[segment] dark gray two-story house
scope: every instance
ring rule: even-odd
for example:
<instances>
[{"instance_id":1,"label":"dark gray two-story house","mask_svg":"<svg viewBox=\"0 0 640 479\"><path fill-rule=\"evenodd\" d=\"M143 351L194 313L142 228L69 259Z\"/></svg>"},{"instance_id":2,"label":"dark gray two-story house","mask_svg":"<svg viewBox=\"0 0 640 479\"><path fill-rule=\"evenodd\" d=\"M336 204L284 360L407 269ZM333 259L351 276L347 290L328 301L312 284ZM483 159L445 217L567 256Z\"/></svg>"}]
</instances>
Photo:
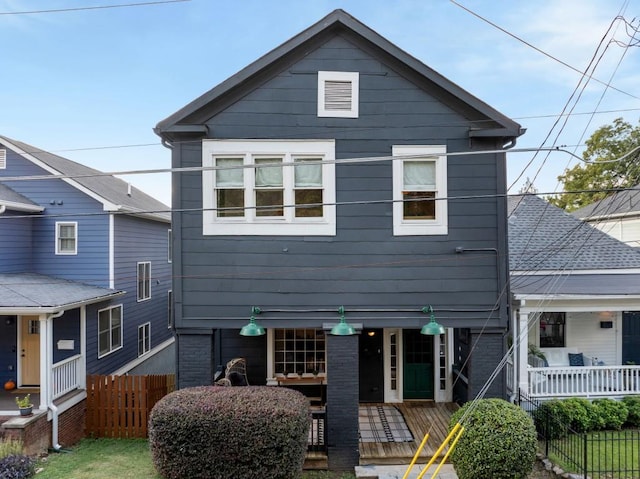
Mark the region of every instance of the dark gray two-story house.
<instances>
[{"instance_id":1,"label":"dark gray two-story house","mask_svg":"<svg viewBox=\"0 0 640 479\"><path fill-rule=\"evenodd\" d=\"M327 412L329 468L352 467L358 458L358 406L359 402L448 401L474 398L504 355L508 316L508 290L505 153L523 132L522 127L418 61L342 10L335 11L162 121L154 129L172 151L172 168L181 169L173 173L173 265L178 387L211 384L217 368L236 356L246 358L249 384L279 386L293 377L299 385L321 383ZM435 321L444 327L444 334L421 335L421 328L431 320L431 309ZM342 317L356 334L330 334ZM499 374L488 394L504 396L504 380ZM252 315L255 322L254 337L239 334Z\"/></svg>"}]
</instances>

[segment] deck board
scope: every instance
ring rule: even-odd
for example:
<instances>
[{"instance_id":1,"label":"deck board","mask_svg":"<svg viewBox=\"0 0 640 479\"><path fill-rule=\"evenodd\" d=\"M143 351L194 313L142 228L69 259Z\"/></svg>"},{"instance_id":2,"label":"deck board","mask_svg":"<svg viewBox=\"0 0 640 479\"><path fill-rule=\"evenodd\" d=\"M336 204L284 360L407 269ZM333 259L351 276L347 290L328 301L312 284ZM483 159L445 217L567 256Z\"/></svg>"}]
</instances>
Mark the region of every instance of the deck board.
<instances>
[{"instance_id":1,"label":"deck board","mask_svg":"<svg viewBox=\"0 0 640 479\"><path fill-rule=\"evenodd\" d=\"M430 401L419 401L394 404L401 412L414 438L414 442L394 443L360 443L360 465L375 464L404 464L410 462L426 433L429 432L429 438L419 457L420 462L430 459L447 436L450 418L454 411L458 409L458 405L454 403L437 403Z\"/></svg>"}]
</instances>

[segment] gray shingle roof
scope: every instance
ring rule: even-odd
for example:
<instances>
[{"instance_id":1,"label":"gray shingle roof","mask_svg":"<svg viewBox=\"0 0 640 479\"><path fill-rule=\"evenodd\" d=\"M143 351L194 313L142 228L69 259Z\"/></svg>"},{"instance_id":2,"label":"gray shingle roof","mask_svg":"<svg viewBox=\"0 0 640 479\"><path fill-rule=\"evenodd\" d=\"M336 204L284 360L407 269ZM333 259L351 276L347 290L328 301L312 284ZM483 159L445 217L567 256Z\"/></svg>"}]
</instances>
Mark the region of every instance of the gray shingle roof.
<instances>
[{"instance_id":1,"label":"gray shingle roof","mask_svg":"<svg viewBox=\"0 0 640 479\"><path fill-rule=\"evenodd\" d=\"M166 205L131 185L131 196L128 195L128 183L116 177L107 175L94 176L102 172L40 149L25 143L0 136L0 143L5 143L10 150L12 145L35 158L61 174L71 176L78 176L72 180L93 192L100 197L113 204L122 206L124 211L139 212L151 212L148 216L166 222L170 222L170 208Z\"/></svg>"},{"instance_id":2,"label":"gray shingle roof","mask_svg":"<svg viewBox=\"0 0 640 479\"><path fill-rule=\"evenodd\" d=\"M534 195L509 197L509 233L510 271L563 271L640 268L640 251L615 239Z\"/></svg>"},{"instance_id":3,"label":"gray shingle roof","mask_svg":"<svg viewBox=\"0 0 640 479\"><path fill-rule=\"evenodd\" d=\"M577 218L586 219L604 217L612 215L635 214L640 214L640 185L637 185L632 189L616 192L599 201L590 204L572 212L572 215Z\"/></svg>"},{"instance_id":4,"label":"gray shingle roof","mask_svg":"<svg viewBox=\"0 0 640 479\"><path fill-rule=\"evenodd\" d=\"M0 204L6 203L10 203L16 205L22 205L30 207L36 207L40 206L33 202L29 199L0 182Z\"/></svg>"},{"instance_id":5,"label":"gray shingle roof","mask_svg":"<svg viewBox=\"0 0 640 479\"><path fill-rule=\"evenodd\" d=\"M0 273L0 309L13 310L41 309L47 311L52 311L72 305L94 303L125 293L118 290L99 287L38 274L28 273L7 274Z\"/></svg>"}]
</instances>

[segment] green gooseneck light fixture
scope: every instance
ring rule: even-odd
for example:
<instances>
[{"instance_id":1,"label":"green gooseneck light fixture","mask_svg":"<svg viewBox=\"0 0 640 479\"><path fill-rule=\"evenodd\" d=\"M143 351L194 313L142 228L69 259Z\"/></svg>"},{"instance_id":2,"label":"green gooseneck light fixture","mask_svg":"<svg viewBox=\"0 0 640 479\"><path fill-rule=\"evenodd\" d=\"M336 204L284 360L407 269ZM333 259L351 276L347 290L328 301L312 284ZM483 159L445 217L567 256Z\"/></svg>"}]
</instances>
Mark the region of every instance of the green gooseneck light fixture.
<instances>
[{"instance_id":1,"label":"green gooseneck light fixture","mask_svg":"<svg viewBox=\"0 0 640 479\"><path fill-rule=\"evenodd\" d=\"M252 307L252 312L249 323L241 328L240 335L250 337L261 336L265 334L265 329L261 326L256 323L255 316L256 314L260 314L261 310L257 307Z\"/></svg>"},{"instance_id":2,"label":"green gooseneck light fixture","mask_svg":"<svg viewBox=\"0 0 640 479\"><path fill-rule=\"evenodd\" d=\"M346 322L344 314L344 307L340 305L338 311L341 316L340 318L340 322L331 329L330 334L333 335L339 336L356 335L356 330L351 325Z\"/></svg>"},{"instance_id":3,"label":"green gooseneck light fixture","mask_svg":"<svg viewBox=\"0 0 640 479\"><path fill-rule=\"evenodd\" d=\"M435 317L432 306L430 305L422 309L422 312L430 315L430 321L421 328L421 334L434 336L444 334L446 329L440 324L436 322Z\"/></svg>"}]
</instances>

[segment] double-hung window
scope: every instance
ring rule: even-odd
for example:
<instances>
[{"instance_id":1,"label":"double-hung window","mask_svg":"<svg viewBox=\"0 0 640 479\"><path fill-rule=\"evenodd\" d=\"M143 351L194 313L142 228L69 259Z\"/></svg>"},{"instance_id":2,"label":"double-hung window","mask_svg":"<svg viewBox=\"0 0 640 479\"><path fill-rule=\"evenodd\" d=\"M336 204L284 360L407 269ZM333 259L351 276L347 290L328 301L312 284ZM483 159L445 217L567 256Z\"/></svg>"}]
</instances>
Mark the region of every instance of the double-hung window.
<instances>
[{"instance_id":1,"label":"double-hung window","mask_svg":"<svg viewBox=\"0 0 640 479\"><path fill-rule=\"evenodd\" d=\"M150 344L151 340L150 329L151 324L148 322L143 324L138 327L138 356L141 356L147 353L151 350Z\"/></svg>"},{"instance_id":2,"label":"double-hung window","mask_svg":"<svg viewBox=\"0 0 640 479\"><path fill-rule=\"evenodd\" d=\"M116 306L98 311L98 358L102 357L122 347L122 305Z\"/></svg>"},{"instance_id":3,"label":"double-hung window","mask_svg":"<svg viewBox=\"0 0 640 479\"><path fill-rule=\"evenodd\" d=\"M77 222L56 222L56 249L55 251L56 255L77 255Z\"/></svg>"},{"instance_id":4,"label":"double-hung window","mask_svg":"<svg viewBox=\"0 0 640 479\"><path fill-rule=\"evenodd\" d=\"M407 235L442 235L448 233L447 182L447 162L445 146L414 145L394 145L392 151L393 156L402 158L393 158L393 217L394 235L400 236Z\"/></svg>"},{"instance_id":5,"label":"double-hung window","mask_svg":"<svg viewBox=\"0 0 640 479\"><path fill-rule=\"evenodd\" d=\"M151 262L138 262L137 265L137 301L143 301L147 300L151 298Z\"/></svg>"},{"instance_id":6,"label":"double-hung window","mask_svg":"<svg viewBox=\"0 0 640 479\"><path fill-rule=\"evenodd\" d=\"M335 236L335 140L203 140L203 207L203 234L208 235L306 235Z\"/></svg>"}]
</instances>

